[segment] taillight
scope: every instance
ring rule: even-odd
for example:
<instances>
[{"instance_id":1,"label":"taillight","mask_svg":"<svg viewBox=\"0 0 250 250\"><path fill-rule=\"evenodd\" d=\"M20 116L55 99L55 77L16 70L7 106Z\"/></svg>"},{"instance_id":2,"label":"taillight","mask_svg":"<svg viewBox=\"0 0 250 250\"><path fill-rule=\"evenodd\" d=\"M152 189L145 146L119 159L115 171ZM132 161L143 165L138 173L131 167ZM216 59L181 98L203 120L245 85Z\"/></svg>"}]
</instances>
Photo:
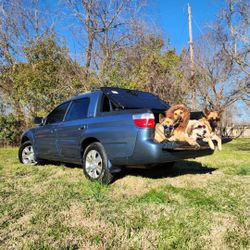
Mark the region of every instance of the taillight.
<instances>
[{"instance_id":1,"label":"taillight","mask_svg":"<svg viewBox=\"0 0 250 250\"><path fill-rule=\"evenodd\" d=\"M145 113L143 114L137 114L133 115L133 120L136 126L142 128L154 128L155 124L155 122L154 115L151 113Z\"/></svg>"}]
</instances>

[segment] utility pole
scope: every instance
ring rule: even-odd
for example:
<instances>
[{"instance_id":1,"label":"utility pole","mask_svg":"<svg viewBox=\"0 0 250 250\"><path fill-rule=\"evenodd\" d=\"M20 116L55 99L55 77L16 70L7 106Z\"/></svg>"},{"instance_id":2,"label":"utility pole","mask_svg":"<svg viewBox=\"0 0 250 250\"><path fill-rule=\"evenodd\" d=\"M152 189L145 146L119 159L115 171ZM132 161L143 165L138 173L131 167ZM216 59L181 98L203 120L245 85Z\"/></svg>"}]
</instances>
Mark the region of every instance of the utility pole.
<instances>
[{"instance_id":1,"label":"utility pole","mask_svg":"<svg viewBox=\"0 0 250 250\"><path fill-rule=\"evenodd\" d=\"M39 0L36 0L35 5L35 32L36 32L35 36L36 38L36 42L38 42L39 34L39 16L38 11L39 5L38 7L39 3Z\"/></svg>"},{"instance_id":2,"label":"utility pole","mask_svg":"<svg viewBox=\"0 0 250 250\"><path fill-rule=\"evenodd\" d=\"M195 72L194 67L194 60L193 45L192 28L191 12L191 8L189 4L188 5L188 14L189 32L189 43L190 59L191 75L191 79L192 97L192 109L195 110L196 110L196 89L194 75Z\"/></svg>"}]
</instances>

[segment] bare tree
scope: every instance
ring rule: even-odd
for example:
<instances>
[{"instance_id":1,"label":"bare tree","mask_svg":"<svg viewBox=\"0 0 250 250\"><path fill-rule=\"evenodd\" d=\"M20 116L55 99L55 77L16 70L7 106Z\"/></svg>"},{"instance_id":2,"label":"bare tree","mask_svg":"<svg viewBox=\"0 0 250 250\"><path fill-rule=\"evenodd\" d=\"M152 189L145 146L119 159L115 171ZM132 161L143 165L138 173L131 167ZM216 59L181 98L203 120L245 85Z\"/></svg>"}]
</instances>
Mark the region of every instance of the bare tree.
<instances>
[{"instance_id":1,"label":"bare tree","mask_svg":"<svg viewBox=\"0 0 250 250\"><path fill-rule=\"evenodd\" d=\"M226 8L222 9L216 22L212 28L214 32L214 37L217 41L221 43L222 47L221 53L227 56L237 64L238 64L241 70L249 76L250 76L250 20L250 2L246 0L226 0Z\"/></svg>"},{"instance_id":2,"label":"bare tree","mask_svg":"<svg viewBox=\"0 0 250 250\"><path fill-rule=\"evenodd\" d=\"M226 3L226 7L221 10L217 19L210 27L210 30L197 41L195 45L196 55L196 67L197 71L196 78L198 82L199 91L204 103L218 109L227 107L241 99L249 104L250 98L250 39L249 27L250 21L250 6L248 1L240 0L228 0Z\"/></svg>"},{"instance_id":3,"label":"bare tree","mask_svg":"<svg viewBox=\"0 0 250 250\"><path fill-rule=\"evenodd\" d=\"M0 60L2 64L6 65L13 64L17 61L24 56L23 51L23 47L37 41L45 36L49 36L53 32L55 21L52 22L48 20L48 11L45 6L41 7L40 4L40 0L31 0L27 1L23 0L0 0Z\"/></svg>"},{"instance_id":4,"label":"bare tree","mask_svg":"<svg viewBox=\"0 0 250 250\"><path fill-rule=\"evenodd\" d=\"M25 114L25 109L15 93L19 90L14 87L14 77L10 72L15 70L17 64L24 63L27 58L25 58L24 47L27 47L41 39L45 36L49 36L53 31L54 23L48 22L46 13L47 13L45 9L39 6L39 0L31 0L27 1L21 0L0 0L0 91L5 101L12 104L12 108L18 117L20 116L20 120L24 120Z\"/></svg>"},{"instance_id":5,"label":"bare tree","mask_svg":"<svg viewBox=\"0 0 250 250\"><path fill-rule=\"evenodd\" d=\"M123 44L124 44L129 35L131 29L130 25L135 13L142 4L142 1L133 0L84 0L80 1L74 0L65 0L76 18L78 19L84 28L87 34L87 38L88 42L86 52L87 50L87 57L85 65L89 69L93 61L97 69L105 68L107 63L111 58L113 52Z\"/></svg>"},{"instance_id":6,"label":"bare tree","mask_svg":"<svg viewBox=\"0 0 250 250\"><path fill-rule=\"evenodd\" d=\"M231 105L237 101L243 99L246 94L249 82L249 78L239 70L239 68L234 65L230 59L226 56L223 57L220 53L221 51L221 46L208 34L203 36L197 44L196 42L196 78L197 84L202 101L206 106L210 106L216 109L222 109L227 107Z\"/></svg>"},{"instance_id":7,"label":"bare tree","mask_svg":"<svg viewBox=\"0 0 250 250\"><path fill-rule=\"evenodd\" d=\"M87 0L78 1L70 0L66 0L72 11L74 16L77 18L86 30L87 32L88 43L87 48L87 58L85 66L88 68L90 67L92 59L92 55L93 45L96 33L98 32L96 16L95 10L97 5L97 3L95 0L91 0L87 1Z\"/></svg>"}]
</instances>

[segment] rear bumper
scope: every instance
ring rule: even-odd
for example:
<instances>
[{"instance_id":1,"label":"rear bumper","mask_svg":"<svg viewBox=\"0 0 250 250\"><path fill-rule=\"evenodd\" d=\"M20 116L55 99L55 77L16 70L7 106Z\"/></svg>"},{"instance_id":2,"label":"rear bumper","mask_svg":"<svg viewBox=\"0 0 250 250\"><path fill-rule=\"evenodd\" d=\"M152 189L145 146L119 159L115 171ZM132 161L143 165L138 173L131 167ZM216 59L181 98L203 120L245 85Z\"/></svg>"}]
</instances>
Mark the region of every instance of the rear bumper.
<instances>
[{"instance_id":1,"label":"rear bumper","mask_svg":"<svg viewBox=\"0 0 250 250\"><path fill-rule=\"evenodd\" d=\"M192 150L196 150L195 147L194 147L190 145L186 142L169 141L169 142L164 143L163 147L161 148L164 150L171 151L175 151ZM197 151L202 150L209 149L208 143L205 142L200 140L199 142L198 140L199 146L200 144L200 149ZM222 144L232 141L232 138L226 137L222 138ZM215 145L218 143L215 141L213 141L214 145Z\"/></svg>"},{"instance_id":2,"label":"rear bumper","mask_svg":"<svg viewBox=\"0 0 250 250\"><path fill-rule=\"evenodd\" d=\"M185 143L172 143L157 144L150 140L141 144L137 144L134 151L134 154L130 157L128 159L127 165L134 165L157 164L176 161L189 158L194 158L212 154L215 152L208 147L202 147L198 150L191 147Z\"/></svg>"},{"instance_id":3,"label":"rear bumper","mask_svg":"<svg viewBox=\"0 0 250 250\"><path fill-rule=\"evenodd\" d=\"M213 154L214 151L210 149L207 143L202 141L198 142L201 147L197 150L185 142L168 142L159 144L154 142L152 139L145 139L147 136L143 136L143 130L141 135L138 135L133 155L127 158L126 164L123 159L113 162L113 164L120 165L129 165L127 166L159 164L164 163L178 161L183 159L194 158ZM223 138L222 143L226 143L232 140L229 138Z\"/></svg>"}]
</instances>

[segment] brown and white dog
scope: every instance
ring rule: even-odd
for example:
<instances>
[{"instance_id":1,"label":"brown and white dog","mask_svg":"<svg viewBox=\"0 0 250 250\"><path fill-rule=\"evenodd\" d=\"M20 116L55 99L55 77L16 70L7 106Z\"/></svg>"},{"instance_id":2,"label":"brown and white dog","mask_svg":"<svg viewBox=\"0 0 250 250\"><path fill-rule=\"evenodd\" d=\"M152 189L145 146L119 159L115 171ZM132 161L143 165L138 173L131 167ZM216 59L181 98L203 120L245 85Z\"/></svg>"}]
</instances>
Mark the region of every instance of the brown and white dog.
<instances>
[{"instance_id":1,"label":"brown and white dog","mask_svg":"<svg viewBox=\"0 0 250 250\"><path fill-rule=\"evenodd\" d=\"M159 123L156 124L155 129L154 140L158 143L160 143L166 140L172 136L173 134L174 127L174 123L172 119L168 118L167 119L164 115L160 114L159 117Z\"/></svg>"},{"instance_id":2,"label":"brown and white dog","mask_svg":"<svg viewBox=\"0 0 250 250\"><path fill-rule=\"evenodd\" d=\"M188 124L188 126L186 132L190 137L197 141L198 139L202 140L206 142L208 142L209 146L213 151L214 149L214 145L211 137L209 132L208 131L207 127L201 122L198 120L190 120Z\"/></svg>"},{"instance_id":3,"label":"brown and white dog","mask_svg":"<svg viewBox=\"0 0 250 250\"><path fill-rule=\"evenodd\" d=\"M222 150L222 145L221 138L217 135L216 135L215 131L218 125L217 123L220 121L223 110L219 111L209 111L206 107L204 111L205 116L199 120L202 124L206 126L207 133L205 137L204 138L209 141L212 140L213 140L217 141L217 145L219 150ZM209 145L211 147L209 148L214 149L214 145L213 143L213 148L210 145L211 143L211 141Z\"/></svg>"},{"instance_id":4,"label":"brown and white dog","mask_svg":"<svg viewBox=\"0 0 250 250\"><path fill-rule=\"evenodd\" d=\"M187 135L186 131L190 118L190 113L186 106L181 104L180 104L172 106L170 109L169 108L166 112L166 117L172 119L175 125L173 133L173 136L172 136L167 140L172 141L185 141L189 143L189 144L198 148L200 147L196 140L188 136L188 133Z\"/></svg>"}]
</instances>

